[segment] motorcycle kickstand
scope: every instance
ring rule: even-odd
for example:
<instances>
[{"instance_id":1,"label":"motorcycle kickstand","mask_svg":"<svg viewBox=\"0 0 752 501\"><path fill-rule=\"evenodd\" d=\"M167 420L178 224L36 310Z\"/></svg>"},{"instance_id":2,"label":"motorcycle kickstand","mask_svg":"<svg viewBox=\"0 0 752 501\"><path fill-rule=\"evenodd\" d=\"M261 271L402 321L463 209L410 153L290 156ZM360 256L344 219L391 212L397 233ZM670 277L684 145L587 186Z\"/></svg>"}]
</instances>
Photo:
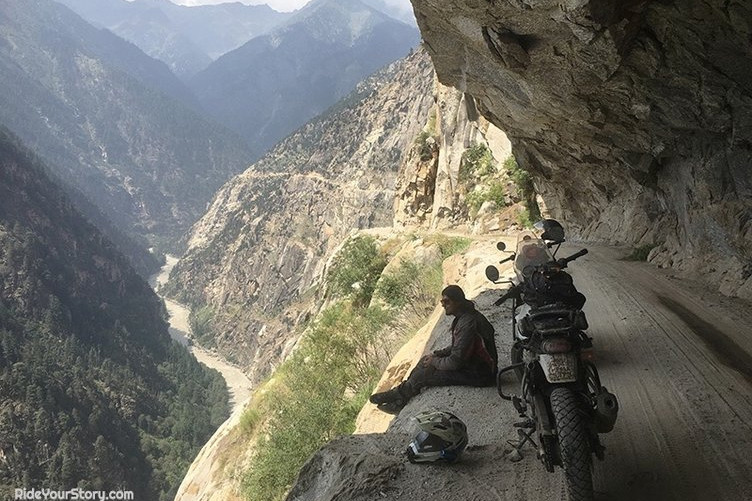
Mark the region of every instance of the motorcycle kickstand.
<instances>
[{"instance_id":1,"label":"motorcycle kickstand","mask_svg":"<svg viewBox=\"0 0 752 501\"><path fill-rule=\"evenodd\" d=\"M535 431L534 423L530 421L520 423L516 423L514 425L517 429L519 439L515 445L514 441L507 442L514 448L506 455L511 462L517 462L522 460L521 450L527 442L537 451L538 447L532 436ZM526 427L529 431L525 431Z\"/></svg>"}]
</instances>

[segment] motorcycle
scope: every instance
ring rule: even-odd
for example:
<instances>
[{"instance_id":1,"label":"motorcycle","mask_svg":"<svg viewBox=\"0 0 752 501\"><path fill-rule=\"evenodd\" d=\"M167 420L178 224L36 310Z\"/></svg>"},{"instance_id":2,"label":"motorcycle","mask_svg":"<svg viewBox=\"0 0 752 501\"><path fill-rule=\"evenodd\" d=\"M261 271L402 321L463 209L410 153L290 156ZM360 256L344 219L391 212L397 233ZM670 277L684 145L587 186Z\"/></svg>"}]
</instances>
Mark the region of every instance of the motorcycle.
<instances>
[{"instance_id":1,"label":"motorcycle","mask_svg":"<svg viewBox=\"0 0 752 501\"><path fill-rule=\"evenodd\" d=\"M535 448L547 471L552 472L557 465L564 470L570 501L593 501L592 455L603 461L605 452L598 435L612 431L618 414L618 399L601 384L595 363L592 339L584 333L588 326L582 307L586 298L575 289L570 275L563 271L569 263L589 252L584 249L568 257L556 259L556 254L564 240L564 230L556 220L545 220L535 225L544 231L540 237L530 231L524 231L519 235L515 252L501 263L512 261L516 279L510 282L513 286L494 303L497 307L512 298L512 335L511 364L497 372L497 390L502 399L512 402L523 421L514 425L518 430L519 439L512 452L521 460L521 448L528 442ZM502 387L502 377L509 372L515 372L520 383L520 395L506 394ZM500 284L498 268L490 265L486 270L487 279ZM500 242L496 247L505 252L505 245Z\"/></svg>"}]
</instances>

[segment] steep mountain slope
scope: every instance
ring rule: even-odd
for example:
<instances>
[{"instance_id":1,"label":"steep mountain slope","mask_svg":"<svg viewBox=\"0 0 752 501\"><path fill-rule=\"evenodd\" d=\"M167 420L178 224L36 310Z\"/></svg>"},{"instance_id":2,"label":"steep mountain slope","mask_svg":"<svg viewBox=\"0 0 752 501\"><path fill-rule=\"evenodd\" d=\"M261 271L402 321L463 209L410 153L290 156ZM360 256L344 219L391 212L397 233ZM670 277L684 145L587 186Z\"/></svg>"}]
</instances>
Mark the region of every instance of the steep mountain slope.
<instances>
[{"instance_id":1,"label":"steep mountain slope","mask_svg":"<svg viewBox=\"0 0 752 501\"><path fill-rule=\"evenodd\" d=\"M220 58L190 81L190 85L204 107L226 125L242 136L255 151L264 151L291 132L347 95L359 81L379 68L405 55L419 40L416 30L366 6L358 0L316 0L298 12L270 34L256 38Z\"/></svg>"},{"instance_id":2,"label":"steep mountain slope","mask_svg":"<svg viewBox=\"0 0 752 501\"><path fill-rule=\"evenodd\" d=\"M238 2L192 7L176 5L168 0L59 0L94 25L104 27L136 45L149 55L166 63L175 74L184 79L192 76L203 69L219 56L238 47L253 38L267 32L285 20L290 14L276 12L266 5L250 6Z\"/></svg>"},{"instance_id":3,"label":"steep mountain slope","mask_svg":"<svg viewBox=\"0 0 752 501\"><path fill-rule=\"evenodd\" d=\"M237 183L230 183L210 214L194 228L192 247L172 279L172 289L198 304L213 301L195 315L194 325L202 328L201 342L218 344L221 352L240 358L247 351L255 379L272 371L241 416L228 420L204 447L183 482L176 498L184 501L239 499L277 499L289 486L306 457L332 435L351 431L357 413L387 360L407 335L412 335L435 307L435 298L442 285L441 261L471 241L458 235L462 228L483 234L509 226L508 216L519 209L502 165L511 153L504 134L475 113L471 97L436 83L423 55L416 54L359 90L379 89L350 97L327 116L304 127L258 164L278 169L288 160L299 171L341 160L357 170L317 169L321 184L310 190L310 180L291 182L294 176L275 171L285 196L275 197L270 219L262 218L260 203L260 172L245 173ZM365 184L368 178L395 188L383 195L397 201L390 212L388 199L378 210L377 228L351 232L337 209L342 205L349 218L352 205L350 183ZM473 164L466 153L484 150L482 170L494 180L501 179L510 190L500 204L469 218L461 199ZM419 134L417 126L368 129L367 123L393 124L395 112L408 113L416 96L420 96L419 118L426 124ZM394 144L400 144L399 169L383 170L379 161L362 161L363 157L377 158ZM325 252L321 256L309 251L300 262L290 250L315 243ZM359 374L342 387L342 371ZM446 234L426 230L436 226L453 228ZM329 369L321 369L322 359L328 360ZM324 262L326 273L317 272ZM393 217L396 228L388 228ZM327 373L326 384L319 377Z\"/></svg>"},{"instance_id":4,"label":"steep mountain slope","mask_svg":"<svg viewBox=\"0 0 752 501\"><path fill-rule=\"evenodd\" d=\"M536 175L536 184L553 214L584 237L656 247L650 254L651 261L662 266L673 266L704 278L725 293L752 299L752 183L749 171L752 149L749 138L752 133L752 68L749 48L752 12L746 2L717 0L613 2L593 1L476 3L459 1L413 0L419 25L441 80L478 98L480 112L509 134L520 163Z\"/></svg>"},{"instance_id":5,"label":"steep mountain slope","mask_svg":"<svg viewBox=\"0 0 752 501\"><path fill-rule=\"evenodd\" d=\"M412 6L408 1L403 2L386 0L362 0L365 4L390 16L412 26L417 26L416 20L413 11Z\"/></svg>"},{"instance_id":6,"label":"steep mountain slope","mask_svg":"<svg viewBox=\"0 0 752 501\"><path fill-rule=\"evenodd\" d=\"M50 182L38 160L4 129L0 129L0 497L12 500L11 488L94 489L131 489L138 499L169 499L197 449L227 415L227 393L220 375L205 370L186 352L169 339L162 303L101 233L76 211L62 191Z\"/></svg>"},{"instance_id":7,"label":"steep mountain slope","mask_svg":"<svg viewBox=\"0 0 752 501\"><path fill-rule=\"evenodd\" d=\"M78 211L101 232L124 256L139 275L145 278L157 271L163 263L161 255L152 251L148 240L141 236L128 233L128 229L117 225L111 221L101 208L97 206L78 188L67 180L48 170L47 174L54 183L64 190L66 194Z\"/></svg>"},{"instance_id":8,"label":"steep mountain slope","mask_svg":"<svg viewBox=\"0 0 752 501\"><path fill-rule=\"evenodd\" d=\"M176 238L200 216L213 192L227 179L247 166L248 153L244 145L224 129L203 118L179 101L187 91L163 64L146 56L135 47L104 30L96 30L64 6L48 0L31 0L27 2L0 2L0 87L0 121L12 130L35 151L48 160L60 177L67 179L104 210L111 220L128 231L163 239Z\"/></svg>"},{"instance_id":9,"label":"steep mountain slope","mask_svg":"<svg viewBox=\"0 0 752 501\"><path fill-rule=\"evenodd\" d=\"M301 321L300 311L290 306L300 301L322 271L327 259L351 229L391 225L394 183L405 151L410 147L425 123L432 105L432 69L423 52L419 51L366 81L349 99L297 131L261 160L221 189L207 213L192 229L188 250L170 276L171 293L213 317L212 335L202 341L215 344L220 352L248 368L256 382L280 360L293 327Z\"/></svg>"}]
</instances>

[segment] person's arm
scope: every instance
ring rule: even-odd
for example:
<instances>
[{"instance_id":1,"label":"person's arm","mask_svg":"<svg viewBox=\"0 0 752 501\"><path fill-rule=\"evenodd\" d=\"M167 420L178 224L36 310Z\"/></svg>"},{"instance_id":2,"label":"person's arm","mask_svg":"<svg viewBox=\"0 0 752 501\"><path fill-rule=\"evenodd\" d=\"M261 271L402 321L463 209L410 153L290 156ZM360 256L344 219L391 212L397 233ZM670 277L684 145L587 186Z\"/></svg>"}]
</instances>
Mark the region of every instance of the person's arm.
<instances>
[{"instance_id":1,"label":"person's arm","mask_svg":"<svg viewBox=\"0 0 752 501\"><path fill-rule=\"evenodd\" d=\"M459 319L456 325L454 334L453 343L447 356L434 358L432 361L434 367L438 370L446 370L448 371L461 369L470 357L475 339L475 321L472 315L465 314Z\"/></svg>"},{"instance_id":2,"label":"person's arm","mask_svg":"<svg viewBox=\"0 0 752 501\"><path fill-rule=\"evenodd\" d=\"M438 350L434 350L431 355L434 357L438 357L441 358L446 357L450 355L452 348L451 343L450 345ZM454 329L457 323L457 318L452 323L450 331Z\"/></svg>"}]
</instances>

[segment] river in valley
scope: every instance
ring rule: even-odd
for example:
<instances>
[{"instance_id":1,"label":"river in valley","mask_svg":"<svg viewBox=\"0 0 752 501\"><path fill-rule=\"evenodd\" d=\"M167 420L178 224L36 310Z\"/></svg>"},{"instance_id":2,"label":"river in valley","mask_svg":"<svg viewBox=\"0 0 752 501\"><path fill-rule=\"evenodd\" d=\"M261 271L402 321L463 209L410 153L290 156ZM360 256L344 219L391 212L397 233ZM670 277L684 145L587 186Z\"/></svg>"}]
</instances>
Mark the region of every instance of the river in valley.
<instances>
[{"instance_id":1,"label":"river in valley","mask_svg":"<svg viewBox=\"0 0 752 501\"><path fill-rule=\"evenodd\" d=\"M251 394L251 382L239 368L230 364L218 355L192 344L190 340L189 309L184 305L163 297L169 316L169 333L172 338L188 348L197 360L207 366L220 372L225 380L229 391L231 411L233 414L242 408L244 404ZM166 282L172 269L179 259L174 256L166 255L166 263L159 271L150 277L149 282L150 286L159 294L160 286Z\"/></svg>"}]
</instances>

